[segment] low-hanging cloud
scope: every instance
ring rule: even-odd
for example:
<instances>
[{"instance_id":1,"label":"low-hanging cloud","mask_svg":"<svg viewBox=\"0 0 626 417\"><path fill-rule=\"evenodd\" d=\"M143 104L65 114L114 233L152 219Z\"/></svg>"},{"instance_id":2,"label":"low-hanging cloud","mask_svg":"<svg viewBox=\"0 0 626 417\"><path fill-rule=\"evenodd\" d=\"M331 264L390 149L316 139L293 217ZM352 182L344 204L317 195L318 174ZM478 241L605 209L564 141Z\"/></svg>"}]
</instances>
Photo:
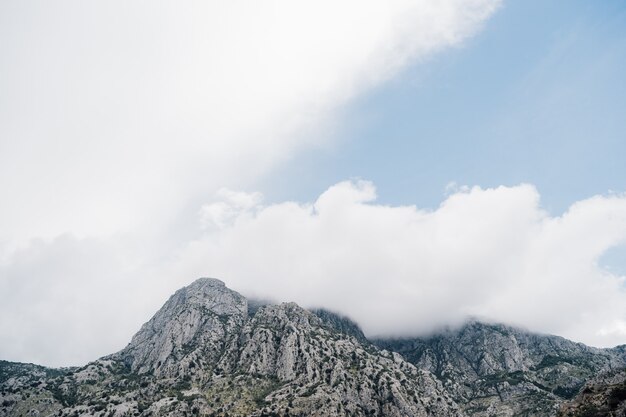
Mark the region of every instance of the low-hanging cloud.
<instances>
[{"instance_id":1,"label":"low-hanging cloud","mask_svg":"<svg viewBox=\"0 0 626 417\"><path fill-rule=\"evenodd\" d=\"M423 335L443 326L458 325L470 316L524 326L532 330L552 333L597 346L611 346L626 342L626 295L623 278L600 267L597 260L609 249L624 243L626 236L626 197L621 195L597 196L574 203L564 215L552 216L541 208L539 194L532 184L489 189L462 187L450 193L436 210L423 210L413 206L378 205L374 185L365 181L347 181L332 186L313 203L288 202L263 205L261 194L219 190L212 199L198 208L194 219L199 235L166 255L145 253L144 241L88 239L64 235L50 241L38 241L15 253L11 263L0 267L0 293L4 296L0 309L3 357L56 365L78 364L123 347L130 337L160 306L174 290L201 276L217 277L245 295L282 301L295 301L307 307L324 307L347 315L358 322L369 336Z\"/></svg>"},{"instance_id":2,"label":"low-hanging cloud","mask_svg":"<svg viewBox=\"0 0 626 417\"><path fill-rule=\"evenodd\" d=\"M346 314L356 320L370 336L423 335L445 325L456 325L471 316L519 325L533 330L554 333L594 345L609 346L626 342L626 291L623 278L597 266L602 253L626 240L626 196L597 196L575 203L561 216L551 216L541 208L539 194L532 185L486 189L478 187L464 189L449 195L436 210L421 210L413 206L388 206L375 204L375 187L367 181L341 182L331 187L312 204L285 203L241 208L235 216L229 207L230 222L212 230L189 246L180 261L185 275L209 272L247 294L295 301L306 306L322 306ZM208 205L224 209L223 200Z\"/></svg>"}]
</instances>

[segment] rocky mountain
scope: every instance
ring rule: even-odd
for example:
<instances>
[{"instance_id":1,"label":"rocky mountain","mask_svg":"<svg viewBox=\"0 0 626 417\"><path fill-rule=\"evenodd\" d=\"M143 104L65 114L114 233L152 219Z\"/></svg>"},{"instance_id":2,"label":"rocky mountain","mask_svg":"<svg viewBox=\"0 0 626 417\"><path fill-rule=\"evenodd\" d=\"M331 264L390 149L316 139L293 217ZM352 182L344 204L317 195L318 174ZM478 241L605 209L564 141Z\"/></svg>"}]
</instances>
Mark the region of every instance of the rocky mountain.
<instances>
[{"instance_id":1,"label":"rocky mountain","mask_svg":"<svg viewBox=\"0 0 626 417\"><path fill-rule=\"evenodd\" d=\"M559 414L560 417L602 417L606 416L615 417L622 417L626 415L626 370L623 369L604 372L593 378L585 384L584 388L580 390L576 397L569 401L564 403Z\"/></svg>"},{"instance_id":2,"label":"rocky mountain","mask_svg":"<svg viewBox=\"0 0 626 417\"><path fill-rule=\"evenodd\" d=\"M577 394L586 382L600 373L624 368L626 364L624 353L619 349L596 349L555 336L535 334L508 326L471 321L459 329L445 331L428 338L385 340L375 340L376 345L399 353L418 368L430 371L438 378L452 397L469 416L545 416L557 414L562 404Z\"/></svg>"},{"instance_id":3,"label":"rocky mountain","mask_svg":"<svg viewBox=\"0 0 626 417\"><path fill-rule=\"evenodd\" d=\"M460 329L446 331L428 338L369 341L353 321L322 309L308 311L293 303L276 304L247 299L214 279L201 279L177 291L139 331L125 349L79 368L51 369L30 364L0 362L0 416L94 416L111 417L134 416L347 416L532 416L583 415L591 398L595 410L622 409L614 404L625 365L623 349L593 349L558 337L533 334L505 326L471 322Z\"/></svg>"},{"instance_id":4,"label":"rocky mountain","mask_svg":"<svg viewBox=\"0 0 626 417\"><path fill-rule=\"evenodd\" d=\"M433 375L403 360L400 355L363 344L349 332L346 321L327 312L317 315L291 303L259 306L249 315L247 299L213 279L201 279L175 293L147 324L143 326L124 350L77 369L51 370L31 365L3 363L0 384L0 416L193 416L451 416L462 415L457 406Z\"/></svg>"}]
</instances>

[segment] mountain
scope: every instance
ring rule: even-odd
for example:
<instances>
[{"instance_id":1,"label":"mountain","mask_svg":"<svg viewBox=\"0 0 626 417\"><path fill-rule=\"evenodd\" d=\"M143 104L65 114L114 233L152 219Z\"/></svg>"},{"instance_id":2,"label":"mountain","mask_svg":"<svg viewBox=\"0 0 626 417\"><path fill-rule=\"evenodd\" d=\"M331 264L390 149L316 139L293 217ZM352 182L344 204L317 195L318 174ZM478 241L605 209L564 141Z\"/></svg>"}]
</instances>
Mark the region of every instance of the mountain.
<instances>
[{"instance_id":1,"label":"mountain","mask_svg":"<svg viewBox=\"0 0 626 417\"><path fill-rule=\"evenodd\" d=\"M79 368L52 369L30 364L0 362L0 416L99 416L103 417L154 416L523 416L583 415L591 397L596 410L604 410L602 400L614 409L625 360L624 349L595 349L554 336L537 335L507 326L472 322L456 330L448 330L427 338L368 340L357 325L349 319L323 309L306 310L293 303L275 303L247 299L217 280L204 278L178 290L138 332L124 349Z\"/></svg>"},{"instance_id":2,"label":"mountain","mask_svg":"<svg viewBox=\"0 0 626 417\"><path fill-rule=\"evenodd\" d=\"M444 386L446 390L469 416L520 416L555 415L563 403L577 394L585 382L600 373L626 367L625 354L619 349L596 349L555 336L535 334L508 326L470 321L459 329L445 331L427 338L375 340L377 346L400 353L404 358L419 368L432 372Z\"/></svg>"},{"instance_id":3,"label":"mountain","mask_svg":"<svg viewBox=\"0 0 626 417\"><path fill-rule=\"evenodd\" d=\"M38 415L43 416L184 416L188 415L235 416L460 416L457 406L433 375L403 360L400 355L363 344L351 334L345 320L323 311L319 316L292 303L259 306L250 315L245 298L215 279L201 279L175 293L148 323L144 325L123 350L77 369L54 370L22 364L3 364L3 379L0 383L0 416Z\"/></svg>"},{"instance_id":4,"label":"mountain","mask_svg":"<svg viewBox=\"0 0 626 417\"><path fill-rule=\"evenodd\" d=\"M616 417L621 417L626 415L626 370L622 369L620 370L612 370L601 373L588 381L585 385L573 399L565 403L561 408L560 417L603 417L607 416Z\"/></svg>"}]
</instances>

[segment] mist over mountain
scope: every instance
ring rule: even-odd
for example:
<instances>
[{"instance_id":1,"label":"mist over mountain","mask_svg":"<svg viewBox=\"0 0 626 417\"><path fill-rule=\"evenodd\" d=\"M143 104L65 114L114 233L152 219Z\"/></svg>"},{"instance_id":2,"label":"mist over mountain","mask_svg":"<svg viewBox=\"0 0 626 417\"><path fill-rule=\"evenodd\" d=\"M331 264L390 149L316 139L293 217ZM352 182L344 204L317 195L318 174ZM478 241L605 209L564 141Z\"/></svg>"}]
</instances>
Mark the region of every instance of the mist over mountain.
<instances>
[{"instance_id":1,"label":"mist over mountain","mask_svg":"<svg viewBox=\"0 0 626 417\"><path fill-rule=\"evenodd\" d=\"M596 349L555 336L540 335L503 325L470 321L460 328L446 330L427 338L384 339L368 340L357 324L347 318L323 309L309 311L293 303L275 303L247 299L215 279L202 278L177 291L148 322L143 325L124 349L80 367L55 369L29 364L0 361L0 416L91 416L112 417L135 416L333 416L555 416L561 413L592 409L579 396L592 389L598 410L622 409L615 390L621 385L626 362L626 348Z\"/></svg>"}]
</instances>

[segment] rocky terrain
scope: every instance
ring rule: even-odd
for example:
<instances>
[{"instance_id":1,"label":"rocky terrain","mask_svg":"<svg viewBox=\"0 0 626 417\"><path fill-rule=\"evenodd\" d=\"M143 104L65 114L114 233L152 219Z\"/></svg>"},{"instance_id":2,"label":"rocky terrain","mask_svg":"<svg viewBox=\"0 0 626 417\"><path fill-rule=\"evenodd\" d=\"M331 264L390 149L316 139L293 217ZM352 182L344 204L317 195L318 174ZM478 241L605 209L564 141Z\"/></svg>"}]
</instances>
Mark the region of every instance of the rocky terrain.
<instances>
[{"instance_id":1,"label":"rocky terrain","mask_svg":"<svg viewBox=\"0 0 626 417\"><path fill-rule=\"evenodd\" d=\"M622 370L608 371L597 376L588 381L575 398L562 406L559 417L601 417L605 416L618 417L626 416L626 370Z\"/></svg>"},{"instance_id":2,"label":"rocky terrain","mask_svg":"<svg viewBox=\"0 0 626 417\"><path fill-rule=\"evenodd\" d=\"M355 323L326 310L306 310L293 303L273 304L250 300L229 289L218 279L200 279L174 294L123 350L79 368L51 369L29 364L0 362L0 416L93 416L112 417L135 416L493 416L622 415L618 414L584 414L592 410L623 410L624 349L595 349L557 337L538 335L505 326L471 322L457 330L444 332L429 338L368 341Z\"/></svg>"},{"instance_id":3,"label":"rocky terrain","mask_svg":"<svg viewBox=\"0 0 626 417\"><path fill-rule=\"evenodd\" d=\"M405 361L399 355L364 344L347 332L346 321L327 312L314 314L292 303L260 306L249 312L246 298L225 287L221 280L201 279L175 293L151 320L143 326L124 350L77 369L51 370L30 365L3 363L0 384L0 416L74 416L89 415L113 417L130 416L412 416L460 416L457 406L432 374Z\"/></svg>"},{"instance_id":4,"label":"rocky terrain","mask_svg":"<svg viewBox=\"0 0 626 417\"><path fill-rule=\"evenodd\" d=\"M379 347L398 352L406 359L419 368L431 371L442 383L450 394L469 416L522 416L553 415L557 413L561 405L576 395L586 382L600 373L624 368L626 357L621 349L595 349L560 337L535 334L499 324L488 324L472 321L457 330L449 330L428 338L417 339L379 340L375 341Z\"/></svg>"}]
</instances>

